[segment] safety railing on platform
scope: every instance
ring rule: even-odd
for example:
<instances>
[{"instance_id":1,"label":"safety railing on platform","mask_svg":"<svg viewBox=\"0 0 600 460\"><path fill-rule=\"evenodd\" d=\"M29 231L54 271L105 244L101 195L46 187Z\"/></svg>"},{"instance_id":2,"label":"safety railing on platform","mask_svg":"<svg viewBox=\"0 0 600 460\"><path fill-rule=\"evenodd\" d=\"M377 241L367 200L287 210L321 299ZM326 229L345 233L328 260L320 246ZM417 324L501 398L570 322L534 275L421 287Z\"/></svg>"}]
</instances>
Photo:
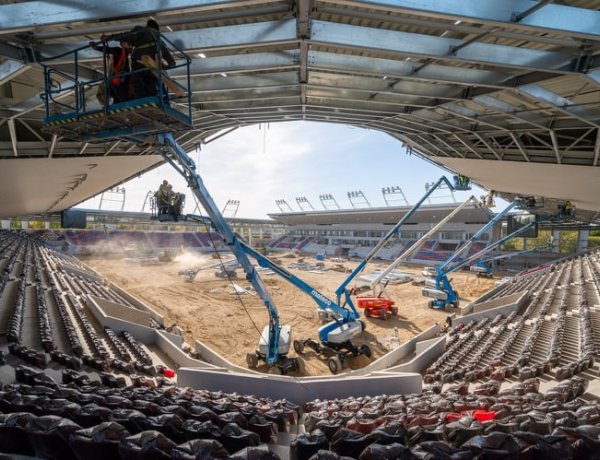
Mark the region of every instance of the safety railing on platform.
<instances>
[{"instance_id":1,"label":"safety railing on platform","mask_svg":"<svg viewBox=\"0 0 600 460\"><path fill-rule=\"evenodd\" d=\"M162 34L156 44L156 52L154 58L144 62L145 67L128 72L112 73L109 64L110 51L106 45L110 40L118 40L119 36L108 37L102 42L102 68L96 71L96 77L90 77L88 68L84 71L81 66L82 62L89 61L89 51L93 42L57 56L45 59L41 63L44 69L44 92L42 96L45 106L45 130L73 138L81 135L83 141L102 138L118 137L140 133L153 133L174 131L192 127L191 83L190 70L191 58ZM132 93L132 83L144 73L152 72L156 82L156 93L147 98L136 99ZM176 63L169 70L185 68L185 72L178 81L170 77L162 64L162 52L163 48L169 51ZM128 85L129 89L121 100L110 100L116 99L112 84L117 81ZM134 111L136 116L131 121L132 126L128 126L130 119L121 114ZM161 112L171 115L172 119L161 117ZM94 94L98 99L98 103L89 99ZM65 65L65 61L72 64L72 69ZM115 132L114 137L110 131L114 126ZM180 83L181 79L185 79L185 84ZM85 135L91 139L84 139ZM131 128L131 134L127 128Z\"/></svg>"}]
</instances>

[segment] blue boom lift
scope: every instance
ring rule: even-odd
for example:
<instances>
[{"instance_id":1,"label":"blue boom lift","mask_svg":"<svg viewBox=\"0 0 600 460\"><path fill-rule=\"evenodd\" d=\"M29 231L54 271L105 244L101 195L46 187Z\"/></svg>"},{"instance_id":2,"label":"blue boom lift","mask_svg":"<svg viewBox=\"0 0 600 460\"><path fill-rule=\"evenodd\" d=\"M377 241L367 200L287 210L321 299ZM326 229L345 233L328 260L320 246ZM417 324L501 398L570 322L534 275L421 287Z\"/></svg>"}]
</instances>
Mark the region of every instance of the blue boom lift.
<instances>
[{"instance_id":1,"label":"blue boom lift","mask_svg":"<svg viewBox=\"0 0 600 460\"><path fill-rule=\"evenodd\" d=\"M446 276L464 265L464 261L456 264L452 265L461 255L466 254L468 250L472 245L477 240L515 207L516 203L513 202L486 224L446 260L440 266L436 267L435 282L434 287L427 287L423 288L422 293L424 296L434 298L429 302L429 306L436 309L444 309L447 307L458 308L459 304L459 298L458 294L453 288L451 282Z\"/></svg>"},{"instance_id":2,"label":"blue boom lift","mask_svg":"<svg viewBox=\"0 0 600 460\"><path fill-rule=\"evenodd\" d=\"M248 279L262 300L269 314L269 324L263 329L256 356L263 360L277 373L283 373L300 368L299 360L286 357L291 344L291 326L280 326L278 312L260 277L247 256L248 249L229 227L195 169L195 165L183 148L176 141L172 132L192 128L191 109L191 91L171 80L168 86L164 84L165 75L161 74L160 67L156 73L158 93L154 96L111 104L107 103L101 108L90 108L86 98L86 91L103 83L105 88L109 87L112 76L108 75L105 61L103 74L98 79L84 80L79 74L78 61L88 53L89 46L84 46L44 62L46 118L44 124L44 131L71 139L89 142L126 141L147 147L156 151L186 179L189 186L208 214L211 224L221 235L241 265ZM169 42L177 60L183 60L187 73L188 89L190 80L189 66L191 59ZM59 63L66 60L74 63L73 72L65 72L62 66L53 64L54 60ZM177 104L186 107L186 113L171 106ZM180 85L179 91L172 91L173 85ZM206 222L205 218L197 217L198 221ZM108 89L104 100L109 101ZM161 39L160 46L168 46Z\"/></svg>"},{"instance_id":3,"label":"blue boom lift","mask_svg":"<svg viewBox=\"0 0 600 460\"><path fill-rule=\"evenodd\" d=\"M122 141L135 143L156 151L184 177L192 191L207 212L208 218L187 215L186 219L209 223L218 231L242 267L248 279L262 300L269 314L269 323L262 331L257 352L247 354L247 364L253 369L261 359L277 374L301 369L301 360L287 357L291 342L291 326L280 326L278 312L258 273L247 256L255 258L260 266L271 269L310 296L333 320L319 328L319 342L310 339L294 342L295 351L301 353L305 345L329 357L328 366L333 373L339 372L347 356L372 355L368 345L354 346L350 340L362 333L364 326L357 311L352 304L340 306L317 290L249 246L233 232L217 207L196 170L194 162L173 136L173 132L192 128L190 80L190 58L169 42L163 42L161 37L159 46L169 46L176 58L183 60L187 75L187 88L172 80L159 68L155 71L158 93L154 96L112 104L107 103L101 108L91 108L86 99L86 91L104 83L105 101L109 101L108 89L113 75L108 75L105 58L103 72L97 79L84 80L79 73L78 62L87 57L89 45L44 61L45 92L43 96L47 110L43 131L70 139L86 142ZM62 65L66 60L74 63L74 70L67 73ZM175 103L186 108L186 113L172 107ZM133 76L134 72L118 76Z\"/></svg>"},{"instance_id":4,"label":"blue boom lift","mask_svg":"<svg viewBox=\"0 0 600 460\"><path fill-rule=\"evenodd\" d=\"M352 304L351 294L357 291L356 289L349 289L348 287L353 280L364 270L366 266L373 258L377 256L389 241L395 236L399 234L401 228L414 214L431 195L436 190L445 185L452 191L461 191L470 190L470 180L463 176L453 176L454 182L453 184L443 175L438 181L428 188L424 195L377 244L355 268L335 291L337 303L340 304L343 300L345 303ZM398 310L394 305L393 301L382 297L383 291L378 296L363 296L357 297L357 305L365 310L365 316L376 316L386 320L390 314L396 315ZM417 250L425 241L423 240L419 246L416 245L410 249Z\"/></svg>"},{"instance_id":5,"label":"blue boom lift","mask_svg":"<svg viewBox=\"0 0 600 460\"><path fill-rule=\"evenodd\" d=\"M489 245L477 253L451 266L450 264L471 247L472 243L478 239L513 208L517 208L530 211L540 208L540 201L530 197L525 198L518 198L497 215L436 269L434 287L425 287L422 291L422 295L434 298L429 302L429 306L436 309L444 309L448 307L458 308L459 304L459 297L447 275L472 263L471 270L477 272L491 273L491 269L485 264L484 255L496 248L541 222L574 217L572 213L566 215L560 208L557 215L539 217L524 225L508 235ZM553 243L550 243L547 247L553 247ZM542 249L536 248L531 251Z\"/></svg>"},{"instance_id":6,"label":"blue boom lift","mask_svg":"<svg viewBox=\"0 0 600 460\"><path fill-rule=\"evenodd\" d=\"M555 242L551 241L547 243L537 246L534 248L517 251L513 251L507 254L502 254L490 257L485 257L478 253L476 256L480 257L469 267L470 271L477 273L477 276L493 278L493 270L492 263L497 260L508 259L530 253L548 250L553 250L556 246ZM520 229L515 232L520 233L525 230ZM511 238L518 236L519 235L512 235ZM494 248L500 246L495 244L494 244ZM509 240L505 240L502 244Z\"/></svg>"}]
</instances>

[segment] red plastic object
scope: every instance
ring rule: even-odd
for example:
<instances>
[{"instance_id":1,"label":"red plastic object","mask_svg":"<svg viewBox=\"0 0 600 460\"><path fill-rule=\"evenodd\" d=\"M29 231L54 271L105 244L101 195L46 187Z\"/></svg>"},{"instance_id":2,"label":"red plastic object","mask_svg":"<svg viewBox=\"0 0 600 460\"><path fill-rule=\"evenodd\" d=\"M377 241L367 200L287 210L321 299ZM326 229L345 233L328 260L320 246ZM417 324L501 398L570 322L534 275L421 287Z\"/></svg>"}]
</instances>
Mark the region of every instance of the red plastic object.
<instances>
[{"instance_id":1,"label":"red plastic object","mask_svg":"<svg viewBox=\"0 0 600 460\"><path fill-rule=\"evenodd\" d=\"M472 416L480 422L490 421L495 419L496 411L491 411L477 410L473 412Z\"/></svg>"},{"instance_id":2,"label":"red plastic object","mask_svg":"<svg viewBox=\"0 0 600 460\"><path fill-rule=\"evenodd\" d=\"M454 422L462 417L462 414L458 413L447 413L446 416L446 423Z\"/></svg>"},{"instance_id":3,"label":"red plastic object","mask_svg":"<svg viewBox=\"0 0 600 460\"><path fill-rule=\"evenodd\" d=\"M175 371L167 368L167 369L164 370L163 373L164 376L170 378L174 378L175 376Z\"/></svg>"}]
</instances>

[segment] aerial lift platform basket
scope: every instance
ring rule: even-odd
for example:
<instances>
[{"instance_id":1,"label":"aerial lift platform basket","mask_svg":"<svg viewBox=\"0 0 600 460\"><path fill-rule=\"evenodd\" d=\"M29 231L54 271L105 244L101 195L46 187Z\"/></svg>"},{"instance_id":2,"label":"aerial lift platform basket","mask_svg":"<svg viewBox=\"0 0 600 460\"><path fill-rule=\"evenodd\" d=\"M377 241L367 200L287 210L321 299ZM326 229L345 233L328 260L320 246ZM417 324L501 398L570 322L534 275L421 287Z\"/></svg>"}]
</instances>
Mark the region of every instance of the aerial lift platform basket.
<instances>
[{"instance_id":1,"label":"aerial lift platform basket","mask_svg":"<svg viewBox=\"0 0 600 460\"><path fill-rule=\"evenodd\" d=\"M84 46L43 61L45 91L42 97L45 103L45 117L42 131L71 140L96 143L112 140L120 140L142 143L151 135L186 130L192 128L191 93L188 89L190 85L190 58L172 43L162 37L159 46L168 46L178 63L174 68L185 68L187 88L178 81L171 79L160 66L148 67L157 78L157 95L101 105L94 100L98 92L103 100L110 102L109 88L114 75L109 75L106 53L103 57L103 70L96 73L94 78L89 78L90 70L84 72L79 63L90 55L90 45ZM140 72L149 70L143 69L117 75L122 79L133 78ZM65 69L64 62L72 63L73 67Z\"/></svg>"}]
</instances>

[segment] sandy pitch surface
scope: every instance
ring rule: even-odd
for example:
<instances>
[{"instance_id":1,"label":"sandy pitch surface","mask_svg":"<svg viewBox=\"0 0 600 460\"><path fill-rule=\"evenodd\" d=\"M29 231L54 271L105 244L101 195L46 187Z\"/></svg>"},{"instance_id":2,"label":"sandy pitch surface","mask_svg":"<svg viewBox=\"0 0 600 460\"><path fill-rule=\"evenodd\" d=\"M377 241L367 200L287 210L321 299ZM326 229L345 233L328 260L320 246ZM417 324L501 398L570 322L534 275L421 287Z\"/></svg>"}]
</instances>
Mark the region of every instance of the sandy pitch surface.
<instances>
[{"instance_id":1,"label":"sandy pitch surface","mask_svg":"<svg viewBox=\"0 0 600 460\"><path fill-rule=\"evenodd\" d=\"M117 259L86 259L84 262L152 307L165 317L165 325L176 323L185 331L185 341L194 347L195 340L200 340L234 364L246 367L246 354L257 350L260 331L268 322L267 311L259 297L250 295L235 296L230 281L214 277L215 267L200 271L192 283L187 282L177 273L185 269L205 266L218 262L208 256L184 252L172 262L156 265L145 265ZM348 359L348 367L353 369L362 367L398 345L396 338L402 343L429 327L436 321L443 322L449 312L433 310L427 307L428 299L421 295L421 288L408 283L400 285L388 285L384 295L395 301L399 313L387 320L365 318L361 311L362 320L366 323L366 330L354 343L358 345L368 343L374 353L370 360L363 356ZM261 276L278 309L282 324L292 325L292 339L318 339L317 305L312 298L276 275ZM454 286L461 298L461 305L465 305L494 287L494 280L479 278L467 271L450 274ZM347 274L330 270L320 274L290 269L296 275L333 300L335 289L346 279ZM302 355L305 365L305 375L331 375L324 360L320 359L312 350L306 349ZM420 277L421 268L403 267L398 269ZM243 287L251 287L239 269L237 284ZM299 259L275 258L282 265L286 267ZM387 265L369 264L364 273L383 268ZM350 269L356 267L356 262L344 262L345 267ZM304 257L305 262L315 263L314 259ZM337 264L325 261L326 268ZM258 370L267 371L266 366L259 365ZM289 357L296 356L292 346Z\"/></svg>"}]
</instances>

